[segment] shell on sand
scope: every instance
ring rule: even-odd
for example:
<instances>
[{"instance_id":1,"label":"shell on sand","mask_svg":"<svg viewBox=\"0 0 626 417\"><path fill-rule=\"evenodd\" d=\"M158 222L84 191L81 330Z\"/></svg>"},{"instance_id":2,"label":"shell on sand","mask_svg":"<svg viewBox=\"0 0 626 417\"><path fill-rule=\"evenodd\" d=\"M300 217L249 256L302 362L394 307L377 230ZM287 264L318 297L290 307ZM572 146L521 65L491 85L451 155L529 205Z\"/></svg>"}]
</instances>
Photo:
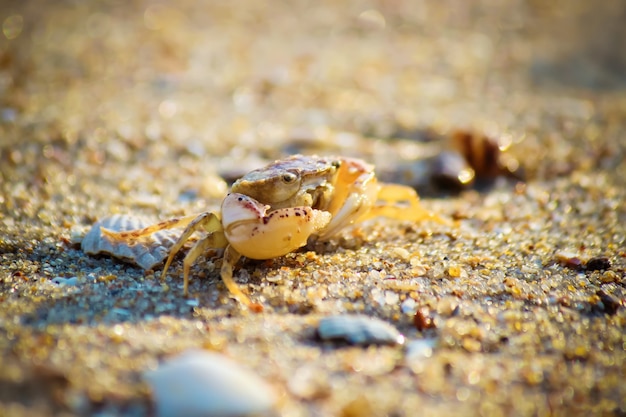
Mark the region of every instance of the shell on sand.
<instances>
[{"instance_id":1,"label":"shell on sand","mask_svg":"<svg viewBox=\"0 0 626 417\"><path fill-rule=\"evenodd\" d=\"M146 270L152 269L167 257L170 249L181 234L181 230L163 230L152 234L147 238L132 242L118 241L109 238L101 232L101 227L117 232L140 229L150 225L151 223L139 217L128 215L113 215L96 222L82 240L81 247L85 253L91 255L106 254L137 265Z\"/></svg>"}]
</instances>

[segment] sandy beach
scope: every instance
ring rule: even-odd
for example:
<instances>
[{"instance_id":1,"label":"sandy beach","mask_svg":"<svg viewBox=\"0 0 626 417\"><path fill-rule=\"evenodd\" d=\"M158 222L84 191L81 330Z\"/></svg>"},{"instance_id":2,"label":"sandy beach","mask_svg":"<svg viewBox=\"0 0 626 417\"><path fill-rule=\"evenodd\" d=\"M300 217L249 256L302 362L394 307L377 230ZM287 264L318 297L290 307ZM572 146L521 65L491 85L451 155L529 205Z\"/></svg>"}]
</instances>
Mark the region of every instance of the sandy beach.
<instances>
[{"instance_id":1,"label":"sandy beach","mask_svg":"<svg viewBox=\"0 0 626 417\"><path fill-rule=\"evenodd\" d=\"M256 416L626 416L626 49L617 40L626 38L624 3L497 1L257 2L244 0L235 2L5 1L0 10L0 407L1 416L169 416L145 374L191 349L217 353L258 377L276 397ZM90 256L81 251L80 239L96 221L112 214L139 216L152 222L219 209L230 183L249 171L294 153L358 157L374 165L381 179L418 187L423 208L451 222L411 222L380 217L343 229L336 237L270 260L240 260L233 275L240 289L265 309L257 315L236 302L219 278L220 257L200 257L191 268L190 297L183 297L183 256L177 256L163 281L160 264L148 271L106 255ZM449 149L447 140L458 131L507 145L506 155L514 166L459 189L433 184L428 160ZM320 339L317 329L322 318L355 313L384 321L401 333L403 343L357 344ZM244 391L233 391L241 404L258 401Z\"/></svg>"}]
</instances>

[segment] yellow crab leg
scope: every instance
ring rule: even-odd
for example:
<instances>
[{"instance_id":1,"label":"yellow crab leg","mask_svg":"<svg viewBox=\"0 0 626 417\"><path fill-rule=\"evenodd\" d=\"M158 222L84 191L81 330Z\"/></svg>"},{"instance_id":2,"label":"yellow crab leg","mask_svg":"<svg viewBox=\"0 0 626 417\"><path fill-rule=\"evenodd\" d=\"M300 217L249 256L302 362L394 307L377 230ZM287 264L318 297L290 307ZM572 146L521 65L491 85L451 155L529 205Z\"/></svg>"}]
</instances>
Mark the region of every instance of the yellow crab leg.
<instances>
[{"instance_id":1,"label":"yellow crab leg","mask_svg":"<svg viewBox=\"0 0 626 417\"><path fill-rule=\"evenodd\" d=\"M171 249L167 260L161 275L161 279L165 278L168 269L174 257L194 232L201 230L204 230L210 233L212 237L210 238L211 242L215 244L214 248L220 248L225 247L228 243L222 232L222 226L219 217L213 213L209 212L207 212L194 216L192 220L174 245ZM185 277L185 288L186 290L188 278L186 274ZM199 252L193 259L195 260L199 255ZM185 296L187 293L185 289Z\"/></svg>"},{"instance_id":2,"label":"yellow crab leg","mask_svg":"<svg viewBox=\"0 0 626 417\"><path fill-rule=\"evenodd\" d=\"M189 224L199 216L193 215L180 218L174 218L151 225L141 229L122 231L117 232L106 228L101 227L101 233L113 241L123 241L125 242L139 239L143 237L146 237L160 231L174 228L187 226Z\"/></svg>"},{"instance_id":3,"label":"yellow crab leg","mask_svg":"<svg viewBox=\"0 0 626 417\"><path fill-rule=\"evenodd\" d=\"M423 208L419 202L419 197L413 188L398 184L384 183L380 185L377 203L371 209L361 220L381 216L401 220L416 221L431 220L441 224L452 226L452 222L433 213Z\"/></svg>"},{"instance_id":4,"label":"yellow crab leg","mask_svg":"<svg viewBox=\"0 0 626 417\"><path fill-rule=\"evenodd\" d=\"M224 232L214 232L200 239L189 251L183 260L184 282L184 296L188 297L188 289L190 270L191 267L197 258L205 253L212 248L221 248L227 245L227 242L223 233ZM169 261L172 258L168 258ZM166 271L165 267L163 271ZM164 276L164 272L162 276Z\"/></svg>"},{"instance_id":5,"label":"yellow crab leg","mask_svg":"<svg viewBox=\"0 0 626 417\"><path fill-rule=\"evenodd\" d=\"M221 278L225 285L232 295L234 295L237 300L254 312L260 312L263 310L263 306L259 304L251 302L247 295L244 294L236 283L233 278L233 270L235 265L241 257L242 255L230 245L228 245L225 250L223 257L223 261L220 273L221 273Z\"/></svg>"}]
</instances>

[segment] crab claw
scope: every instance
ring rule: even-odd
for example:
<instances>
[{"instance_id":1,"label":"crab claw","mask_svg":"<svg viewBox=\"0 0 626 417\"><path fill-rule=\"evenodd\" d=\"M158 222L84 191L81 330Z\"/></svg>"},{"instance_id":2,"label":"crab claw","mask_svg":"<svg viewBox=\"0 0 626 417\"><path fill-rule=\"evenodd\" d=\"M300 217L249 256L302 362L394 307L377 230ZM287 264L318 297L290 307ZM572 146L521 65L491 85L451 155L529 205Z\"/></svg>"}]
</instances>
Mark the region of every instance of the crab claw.
<instances>
[{"instance_id":1,"label":"crab claw","mask_svg":"<svg viewBox=\"0 0 626 417\"><path fill-rule=\"evenodd\" d=\"M329 212L314 209L305 206L285 208L274 210L268 213L269 207L248 196L237 193L231 193L224 200L222 204L222 222L226 236L231 246L244 256L254 259L269 259L287 254L305 245L309 236L318 233L328 225L332 217Z\"/></svg>"}]
</instances>

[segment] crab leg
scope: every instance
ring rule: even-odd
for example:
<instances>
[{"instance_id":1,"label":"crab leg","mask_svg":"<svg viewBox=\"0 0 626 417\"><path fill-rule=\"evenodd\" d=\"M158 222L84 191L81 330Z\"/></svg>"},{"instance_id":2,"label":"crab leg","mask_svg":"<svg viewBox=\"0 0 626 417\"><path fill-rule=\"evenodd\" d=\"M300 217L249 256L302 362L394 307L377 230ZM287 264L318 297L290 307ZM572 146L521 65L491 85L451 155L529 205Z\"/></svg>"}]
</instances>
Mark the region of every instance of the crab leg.
<instances>
[{"instance_id":1,"label":"crab leg","mask_svg":"<svg viewBox=\"0 0 626 417\"><path fill-rule=\"evenodd\" d=\"M194 217L170 251L168 258L162 272L161 279L165 277L168 269L174 257L195 231L204 230L210 234L199 241L192 249L185 258L185 263L189 257L191 262L196 259L202 252L208 248L224 248L228 243L222 231L220 219L214 213L206 212ZM187 294L188 274L188 270L191 263L185 264L186 268L184 282L184 290L186 296ZM197 250L196 246L201 246Z\"/></svg>"},{"instance_id":2,"label":"crab leg","mask_svg":"<svg viewBox=\"0 0 626 417\"><path fill-rule=\"evenodd\" d=\"M184 283L184 296L188 297L188 289L190 270L191 267L197 258L205 253L212 248L220 248L226 246L227 242L222 231L211 233L199 240L188 252L183 261ZM173 258L170 252L170 256L168 259L168 263L164 268L162 275L164 277L169 264Z\"/></svg>"},{"instance_id":3,"label":"crab leg","mask_svg":"<svg viewBox=\"0 0 626 417\"><path fill-rule=\"evenodd\" d=\"M344 227L360 220L365 217L375 203L380 188L375 177L372 166L356 159L345 158L339 171L338 177L335 183L335 190L333 198L327 209L333 216L328 226L319 234L319 238L323 240L332 236Z\"/></svg>"},{"instance_id":4,"label":"crab leg","mask_svg":"<svg viewBox=\"0 0 626 417\"><path fill-rule=\"evenodd\" d=\"M422 207L419 203L419 198L415 190L410 187L397 184L384 183L380 185L377 202L363 219L371 218L379 216L387 217L400 220L418 221L431 220L444 225L453 225L450 221L430 212Z\"/></svg>"},{"instance_id":5,"label":"crab leg","mask_svg":"<svg viewBox=\"0 0 626 417\"><path fill-rule=\"evenodd\" d=\"M154 224L141 229L130 230L117 232L106 228L101 228L101 233L113 241L122 241L126 242L130 240L137 240L143 237L146 237L160 231L180 227L186 226L196 219L198 215L193 215L180 218L171 219Z\"/></svg>"}]
</instances>

